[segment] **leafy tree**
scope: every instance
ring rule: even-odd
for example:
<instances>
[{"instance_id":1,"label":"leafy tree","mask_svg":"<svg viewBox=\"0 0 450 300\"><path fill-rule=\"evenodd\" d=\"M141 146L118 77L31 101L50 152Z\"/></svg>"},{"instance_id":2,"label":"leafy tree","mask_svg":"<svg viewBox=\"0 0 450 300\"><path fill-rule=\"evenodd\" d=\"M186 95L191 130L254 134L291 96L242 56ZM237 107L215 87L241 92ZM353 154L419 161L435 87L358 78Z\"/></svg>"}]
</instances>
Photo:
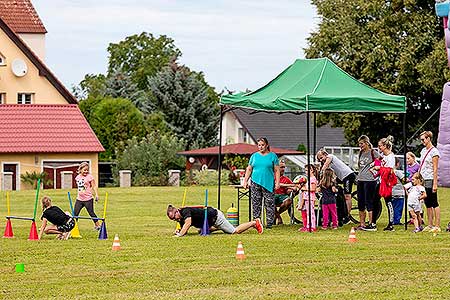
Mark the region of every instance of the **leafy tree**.
<instances>
[{"instance_id":1,"label":"leafy tree","mask_svg":"<svg viewBox=\"0 0 450 300\"><path fill-rule=\"evenodd\" d=\"M217 138L218 114L218 106L208 94L208 87L198 78L199 74L192 72L185 66L181 66L174 62L173 62L148 80L148 85L153 97L153 104L160 113L164 115L165 122L176 135L186 141L186 148L201 147L215 144Z\"/></svg>"},{"instance_id":2,"label":"leafy tree","mask_svg":"<svg viewBox=\"0 0 450 300\"><path fill-rule=\"evenodd\" d=\"M433 0L396 0L392 1L380 0L312 0L320 17L320 23L317 31L313 32L308 39L308 46L305 50L307 58L328 57L350 74L361 81L385 92L407 96L408 104L408 133L412 133L440 106L442 86L449 76L445 52L441 25L435 15ZM402 116L393 114L366 114L335 114L321 115L318 120L324 123L329 121L336 126L344 126L347 140L353 145L360 134L367 134L374 140L389 134L400 137L402 130ZM437 132L437 117L425 127Z\"/></svg>"},{"instance_id":3,"label":"leafy tree","mask_svg":"<svg viewBox=\"0 0 450 300\"><path fill-rule=\"evenodd\" d=\"M116 44L111 42L108 48L109 55L108 75L120 70L129 75L134 83L136 83L139 89L145 90L147 86L147 78L153 76L171 61L175 61L181 55L181 51L174 45L174 40L164 35L155 38L151 33L143 32L138 35L136 34L128 37Z\"/></svg>"},{"instance_id":4,"label":"leafy tree","mask_svg":"<svg viewBox=\"0 0 450 300\"><path fill-rule=\"evenodd\" d=\"M158 131L154 131L141 139L134 137L126 141L122 147L125 150L117 152L117 157L115 167L113 167L113 173L118 181L118 171L125 169L132 171L132 185L166 185L168 180L168 169L179 169L184 168L184 159L176 154L184 149L184 141L173 135L162 134Z\"/></svg>"},{"instance_id":5,"label":"leafy tree","mask_svg":"<svg viewBox=\"0 0 450 300\"><path fill-rule=\"evenodd\" d=\"M79 85L72 88L72 91L75 97L79 100L86 100L89 96L94 98L101 97L106 95L106 79L105 75L101 74L96 75L92 74L86 74L84 78Z\"/></svg>"},{"instance_id":6,"label":"leafy tree","mask_svg":"<svg viewBox=\"0 0 450 300\"><path fill-rule=\"evenodd\" d=\"M116 98L123 98L128 99L141 111L146 114L150 113L152 109L149 93L138 88L137 84L133 83L130 76L124 73L120 70L116 70L112 73L110 73L106 79L105 86L106 84L105 94L111 97Z\"/></svg>"},{"instance_id":7,"label":"leafy tree","mask_svg":"<svg viewBox=\"0 0 450 300\"><path fill-rule=\"evenodd\" d=\"M147 128L145 124L143 115L128 99L104 97L106 98L89 98L80 102L80 108L85 115L89 123L105 149L105 152L100 154L100 160L109 160L114 158L115 148L121 146L120 141L125 141L133 137L143 137L147 132Z\"/></svg>"}]
</instances>

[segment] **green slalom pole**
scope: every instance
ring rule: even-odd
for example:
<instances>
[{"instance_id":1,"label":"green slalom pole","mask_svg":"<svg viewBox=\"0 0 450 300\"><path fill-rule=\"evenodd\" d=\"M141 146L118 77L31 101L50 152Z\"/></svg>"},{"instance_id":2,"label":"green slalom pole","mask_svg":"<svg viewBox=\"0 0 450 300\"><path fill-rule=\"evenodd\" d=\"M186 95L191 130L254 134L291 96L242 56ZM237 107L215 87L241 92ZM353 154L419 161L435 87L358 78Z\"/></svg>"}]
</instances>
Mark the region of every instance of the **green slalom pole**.
<instances>
[{"instance_id":1,"label":"green slalom pole","mask_svg":"<svg viewBox=\"0 0 450 300\"><path fill-rule=\"evenodd\" d=\"M33 221L35 221L36 217L38 201L39 195L40 185L41 179L39 178L37 182L36 193L35 203L34 210Z\"/></svg>"},{"instance_id":2,"label":"green slalom pole","mask_svg":"<svg viewBox=\"0 0 450 300\"><path fill-rule=\"evenodd\" d=\"M72 215L73 217L74 215L74 210L73 206L70 192L68 192L68 198L69 202Z\"/></svg>"}]
</instances>

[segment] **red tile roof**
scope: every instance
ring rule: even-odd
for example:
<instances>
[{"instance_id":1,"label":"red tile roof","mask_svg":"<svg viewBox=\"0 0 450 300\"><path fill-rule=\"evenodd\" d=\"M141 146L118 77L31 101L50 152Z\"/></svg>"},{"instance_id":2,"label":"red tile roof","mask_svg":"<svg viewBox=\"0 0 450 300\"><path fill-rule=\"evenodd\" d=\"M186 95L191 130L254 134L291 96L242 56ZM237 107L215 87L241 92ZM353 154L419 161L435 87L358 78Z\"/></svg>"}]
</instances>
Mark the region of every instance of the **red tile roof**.
<instances>
[{"instance_id":1,"label":"red tile roof","mask_svg":"<svg viewBox=\"0 0 450 300\"><path fill-rule=\"evenodd\" d=\"M104 148L99 141L77 105L72 104L62 105L0 105L0 153L27 153L31 152L40 153L44 152L48 153L75 152L103 152Z\"/></svg>"},{"instance_id":2,"label":"red tile roof","mask_svg":"<svg viewBox=\"0 0 450 300\"><path fill-rule=\"evenodd\" d=\"M46 33L47 31L32 4L30 0L0 0L0 16L9 26L15 33Z\"/></svg>"},{"instance_id":3,"label":"red tile roof","mask_svg":"<svg viewBox=\"0 0 450 300\"><path fill-rule=\"evenodd\" d=\"M222 155L229 154L237 154L246 155L251 154L258 151L257 145L253 145L244 143L238 143L236 144L231 144L222 146ZM180 152L178 154L185 156L201 156L218 155L219 146L205 148L199 149ZM279 155L300 155L305 153L293 150L284 149L273 147L271 147L271 151Z\"/></svg>"}]
</instances>

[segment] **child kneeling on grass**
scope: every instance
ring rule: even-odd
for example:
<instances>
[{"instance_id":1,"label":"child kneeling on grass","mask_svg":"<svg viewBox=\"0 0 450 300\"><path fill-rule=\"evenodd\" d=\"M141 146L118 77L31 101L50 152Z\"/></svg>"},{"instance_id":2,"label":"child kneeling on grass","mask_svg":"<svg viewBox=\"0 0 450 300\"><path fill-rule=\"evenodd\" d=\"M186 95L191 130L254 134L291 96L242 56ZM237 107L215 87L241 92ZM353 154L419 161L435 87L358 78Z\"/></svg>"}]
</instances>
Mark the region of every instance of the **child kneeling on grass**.
<instances>
[{"instance_id":1,"label":"child kneeling on grass","mask_svg":"<svg viewBox=\"0 0 450 300\"><path fill-rule=\"evenodd\" d=\"M409 183L404 186L406 191L407 191L408 197L407 203L409 212L411 214L415 228L413 231L415 233L422 231L424 229L421 227L422 221L421 215L422 209L422 205L420 201L426 198L427 195L424 187L422 186L423 182L423 177L418 172L413 175L412 179L412 183Z\"/></svg>"},{"instance_id":2,"label":"child kneeling on grass","mask_svg":"<svg viewBox=\"0 0 450 300\"><path fill-rule=\"evenodd\" d=\"M39 239L41 239L43 233L50 234L58 234L57 238L67 240L70 236L70 231L75 227L75 221L68 213L64 213L60 208L56 206L52 206L52 202L50 198L45 195L41 200L43 212L41 219L42 223L39 234ZM47 225L47 221L50 221L52 224Z\"/></svg>"}]
</instances>

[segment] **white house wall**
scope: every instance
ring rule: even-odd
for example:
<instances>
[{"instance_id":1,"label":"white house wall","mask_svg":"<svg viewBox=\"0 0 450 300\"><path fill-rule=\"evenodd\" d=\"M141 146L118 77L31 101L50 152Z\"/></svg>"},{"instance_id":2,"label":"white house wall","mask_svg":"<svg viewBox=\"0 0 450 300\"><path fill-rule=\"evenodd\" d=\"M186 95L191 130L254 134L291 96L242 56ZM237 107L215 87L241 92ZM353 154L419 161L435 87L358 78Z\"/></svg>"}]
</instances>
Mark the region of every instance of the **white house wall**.
<instances>
[{"instance_id":1,"label":"white house wall","mask_svg":"<svg viewBox=\"0 0 450 300\"><path fill-rule=\"evenodd\" d=\"M223 117L222 130L223 130L222 137L222 145L232 144L237 143L242 143L245 141L239 140L239 129L244 127L242 125L236 118L232 113L228 112L226 113L225 113ZM256 143L247 132L248 136L248 143L251 144L256 144Z\"/></svg>"}]
</instances>

